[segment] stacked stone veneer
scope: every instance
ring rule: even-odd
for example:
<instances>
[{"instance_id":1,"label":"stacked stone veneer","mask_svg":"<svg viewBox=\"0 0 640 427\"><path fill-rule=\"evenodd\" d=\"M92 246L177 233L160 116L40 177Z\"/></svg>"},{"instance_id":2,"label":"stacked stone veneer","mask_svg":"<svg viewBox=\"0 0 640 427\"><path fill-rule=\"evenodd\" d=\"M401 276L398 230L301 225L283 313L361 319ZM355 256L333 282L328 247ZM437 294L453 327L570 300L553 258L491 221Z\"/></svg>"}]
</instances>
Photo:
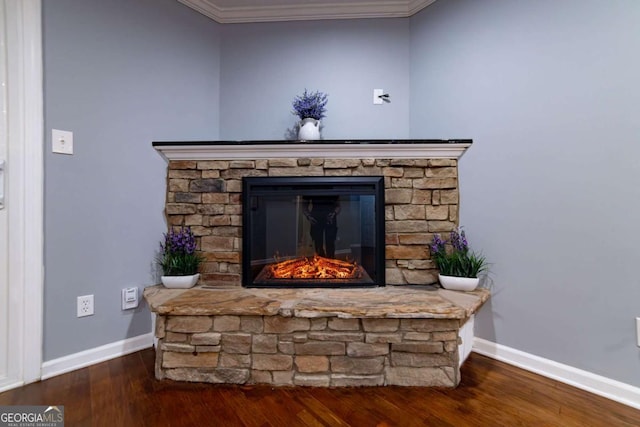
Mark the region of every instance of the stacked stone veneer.
<instances>
[{"instance_id":1,"label":"stacked stone veneer","mask_svg":"<svg viewBox=\"0 0 640 427\"><path fill-rule=\"evenodd\" d=\"M456 319L392 319L366 318L360 319L283 317L279 316L175 316L157 315L156 335L159 339L156 364L156 377L184 381L244 384L266 383L276 385L321 386L368 386L391 385L418 386L455 386L459 383L458 342L458 331L461 321Z\"/></svg>"},{"instance_id":2,"label":"stacked stone veneer","mask_svg":"<svg viewBox=\"0 0 640 427\"><path fill-rule=\"evenodd\" d=\"M168 171L168 187L166 209L169 224L174 226L185 225L191 227L198 240L198 246L206 258L200 281L208 285L239 285L241 281L241 202L242 176L384 176L385 189L386 265L386 283L391 285L436 283L437 271L430 257L428 246L434 233L447 233L455 228L458 222L458 198L457 159L331 159L285 158L263 160L170 161Z\"/></svg>"}]
</instances>

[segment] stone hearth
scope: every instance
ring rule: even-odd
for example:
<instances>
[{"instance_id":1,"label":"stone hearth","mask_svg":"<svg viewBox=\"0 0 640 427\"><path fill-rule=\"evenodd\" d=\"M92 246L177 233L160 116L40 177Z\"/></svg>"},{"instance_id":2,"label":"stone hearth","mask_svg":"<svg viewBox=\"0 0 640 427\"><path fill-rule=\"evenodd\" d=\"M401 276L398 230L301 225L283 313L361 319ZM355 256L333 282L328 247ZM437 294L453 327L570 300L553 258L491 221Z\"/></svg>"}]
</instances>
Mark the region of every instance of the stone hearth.
<instances>
[{"instance_id":1,"label":"stone hearth","mask_svg":"<svg viewBox=\"0 0 640 427\"><path fill-rule=\"evenodd\" d=\"M489 297L489 291L482 289L468 293L418 286L389 287L369 289L263 289L232 287L201 287L185 290L167 289L160 285L145 289L144 295L156 317L157 356L155 376L159 379L219 383L315 386L373 386L390 385L455 387L460 382L460 329Z\"/></svg>"}]
</instances>

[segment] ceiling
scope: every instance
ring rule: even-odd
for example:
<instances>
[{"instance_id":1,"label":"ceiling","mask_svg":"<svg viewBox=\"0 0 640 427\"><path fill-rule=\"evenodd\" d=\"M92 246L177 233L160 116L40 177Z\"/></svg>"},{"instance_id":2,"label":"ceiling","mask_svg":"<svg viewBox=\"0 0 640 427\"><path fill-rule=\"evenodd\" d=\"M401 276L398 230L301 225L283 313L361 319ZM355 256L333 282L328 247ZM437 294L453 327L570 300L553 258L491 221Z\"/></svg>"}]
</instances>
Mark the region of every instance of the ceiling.
<instances>
[{"instance_id":1,"label":"ceiling","mask_svg":"<svg viewBox=\"0 0 640 427\"><path fill-rule=\"evenodd\" d=\"M333 19L384 18L409 17L437 0L177 0L184 4L220 23L272 22L279 21Z\"/></svg>"}]
</instances>

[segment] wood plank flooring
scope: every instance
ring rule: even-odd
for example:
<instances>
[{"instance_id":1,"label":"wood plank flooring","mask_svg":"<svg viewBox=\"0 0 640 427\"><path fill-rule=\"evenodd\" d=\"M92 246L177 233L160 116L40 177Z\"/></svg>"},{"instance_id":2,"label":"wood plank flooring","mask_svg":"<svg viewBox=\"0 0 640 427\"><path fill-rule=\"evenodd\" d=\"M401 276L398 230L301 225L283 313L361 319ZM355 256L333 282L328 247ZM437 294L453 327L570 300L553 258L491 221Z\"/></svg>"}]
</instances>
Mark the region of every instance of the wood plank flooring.
<instances>
[{"instance_id":1,"label":"wood plank flooring","mask_svg":"<svg viewBox=\"0 0 640 427\"><path fill-rule=\"evenodd\" d=\"M0 394L0 405L65 405L65 426L358 426L484 426L640 426L640 411L488 358L473 353L462 368L462 383L455 389L386 387L329 389L323 388L275 388L267 386L235 386L181 383L155 380L153 373L154 351L149 349Z\"/></svg>"}]
</instances>

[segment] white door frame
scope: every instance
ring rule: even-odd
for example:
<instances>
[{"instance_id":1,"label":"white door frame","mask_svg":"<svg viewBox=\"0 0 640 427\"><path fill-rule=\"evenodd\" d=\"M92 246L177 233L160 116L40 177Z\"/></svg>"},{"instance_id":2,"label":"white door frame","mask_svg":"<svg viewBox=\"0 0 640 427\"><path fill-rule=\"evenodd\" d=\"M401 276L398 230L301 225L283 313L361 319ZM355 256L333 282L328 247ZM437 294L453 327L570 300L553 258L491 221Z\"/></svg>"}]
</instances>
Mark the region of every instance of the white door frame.
<instances>
[{"instance_id":1,"label":"white door frame","mask_svg":"<svg viewBox=\"0 0 640 427\"><path fill-rule=\"evenodd\" d=\"M5 3L6 11L4 26L6 31L8 96L7 121L8 132L7 191L6 207L9 219L9 348L8 361L10 382L4 382L0 391L39 380L41 376L43 337L43 287L44 275L43 252L43 187L44 167L43 163L44 145L43 102L43 66L41 0L0 0Z\"/></svg>"}]
</instances>

